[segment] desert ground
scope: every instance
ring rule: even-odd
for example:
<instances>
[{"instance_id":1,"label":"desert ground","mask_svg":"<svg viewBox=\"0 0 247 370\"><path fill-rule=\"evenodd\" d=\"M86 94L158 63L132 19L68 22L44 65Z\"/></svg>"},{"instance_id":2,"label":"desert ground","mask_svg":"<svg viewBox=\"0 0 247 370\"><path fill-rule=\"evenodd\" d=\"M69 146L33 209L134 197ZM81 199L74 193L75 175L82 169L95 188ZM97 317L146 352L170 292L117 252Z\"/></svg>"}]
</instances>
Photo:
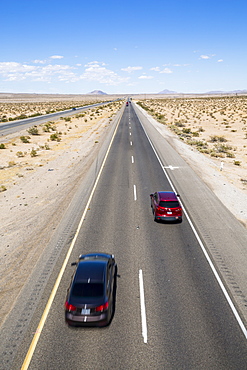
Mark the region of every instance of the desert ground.
<instances>
[{"instance_id":1,"label":"desert ground","mask_svg":"<svg viewBox=\"0 0 247 370\"><path fill-rule=\"evenodd\" d=\"M148 99L144 101L140 101L139 105L155 118L159 122L163 124L170 130L174 132L181 140L209 158L214 162L216 167L220 167L223 173L230 182L247 194L247 96L226 96L224 97L207 97L167 99Z\"/></svg>"},{"instance_id":2,"label":"desert ground","mask_svg":"<svg viewBox=\"0 0 247 370\"><path fill-rule=\"evenodd\" d=\"M101 144L114 116L124 103L120 101L101 107L96 107L71 117L49 122L18 133L0 137L0 199L1 209L0 232L1 243L0 252L0 296L2 304L0 310L0 325L3 323L10 308L9 303L19 294L29 275L30 262L36 260L44 249L72 198L80 176L87 171ZM234 186L234 195L241 199L247 199L247 96L234 97L184 98L160 98L132 99L150 114L185 145L191 148L189 156L193 156L193 166L200 170L202 166L201 156L211 162L209 178L210 183L210 173L221 186L223 177L224 183ZM12 94L0 94L0 125L22 115L28 116L99 102L102 97L92 98L77 97L39 96L22 95L14 98ZM246 227L247 223L246 215L235 215ZM107 96L101 100L110 100ZM14 271L13 262L16 262Z\"/></svg>"}]
</instances>

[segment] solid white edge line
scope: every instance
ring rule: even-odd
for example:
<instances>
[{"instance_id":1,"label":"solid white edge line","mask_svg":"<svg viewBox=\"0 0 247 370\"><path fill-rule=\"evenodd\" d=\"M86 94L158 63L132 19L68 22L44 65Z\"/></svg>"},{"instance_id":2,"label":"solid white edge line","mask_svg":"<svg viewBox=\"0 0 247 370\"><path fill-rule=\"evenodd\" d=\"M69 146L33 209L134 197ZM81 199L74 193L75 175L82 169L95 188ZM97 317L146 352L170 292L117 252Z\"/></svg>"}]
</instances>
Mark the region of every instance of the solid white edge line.
<instances>
[{"instance_id":1,"label":"solid white edge line","mask_svg":"<svg viewBox=\"0 0 247 370\"><path fill-rule=\"evenodd\" d=\"M140 297L141 314L142 328L142 334L144 342L145 343L147 343L147 327L146 314L145 303L144 292L143 273L141 268L139 271L139 279Z\"/></svg>"},{"instance_id":2,"label":"solid white edge line","mask_svg":"<svg viewBox=\"0 0 247 370\"><path fill-rule=\"evenodd\" d=\"M103 161L97 177L91 193L81 218L77 229L74 237L70 245L69 249L65 258L62 266L48 300L37 328L35 332L34 336L22 365L21 370L25 370L28 369L30 363L37 344L45 323L56 294L59 286L66 267L74 246L80 230L88 209L97 185L99 181L104 166L110 150L120 122L122 116L119 118L111 140Z\"/></svg>"},{"instance_id":3,"label":"solid white edge line","mask_svg":"<svg viewBox=\"0 0 247 370\"><path fill-rule=\"evenodd\" d=\"M181 206L182 204L183 211L186 216L194 234L209 264L218 283L231 309L244 335L247 340L247 330L240 316L223 283L214 265L207 252L205 247L198 234L190 218L181 201L180 199ZM137 117L152 148L160 164L162 169L165 174L172 189L175 193L177 193L175 188L164 167L159 157L157 152L154 147L145 129L137 115Z\"/></svg>"},{"instance_id":4,"label":"solid white edge line","mask_svg":"<svg viewBox=\"0 0 247 370\"><path fill-rule=\"evenodd\" d=\"M134 191L134 200L136 201L137 200L137 196L136 185L133 185Z\"/></svg>"}]
</instances>

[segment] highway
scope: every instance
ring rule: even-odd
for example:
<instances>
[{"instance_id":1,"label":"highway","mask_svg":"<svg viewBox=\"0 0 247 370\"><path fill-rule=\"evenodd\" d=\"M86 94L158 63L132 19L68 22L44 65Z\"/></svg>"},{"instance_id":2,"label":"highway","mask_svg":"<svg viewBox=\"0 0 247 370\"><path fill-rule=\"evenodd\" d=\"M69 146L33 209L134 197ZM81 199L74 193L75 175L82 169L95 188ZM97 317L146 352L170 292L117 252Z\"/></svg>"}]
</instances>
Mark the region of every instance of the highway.
<instances>
[{"instance_id":1,"label":"highway","mask_svg":"<svg viewBox=\"0 0 247 370\"><path fill-rule=\"evenodd\" d=\"M203 252L187 218L184 216L182 224L153 222L149 193L159 190L173 190L132 106L125 108L96 187L81 221L73 249L48 313L37 342L30 359L29 369L209 369L247 369L247 341ZM82 253L102 251L114 254L118 267L117 287L115 311L111 324L105 328L70 328L65 325L63 307L67 290L74 267L69 266ZM50 279L44 289L40 303L36 308L36 316L31 320L16 354L8 368L27 368L27 364L24 360L33 338L37 333L37 325L40 319L45 305L53 286ZM178 184L176 190L183 195L183 184Z\"/></svg>"},{"instance_id":2,"label":"highway","mask_svg":"<svg viewBox=\"0 0 247 370\"><path fill-rule=\"evenodd\" d=\"M88 109L98 106L108 104L112 101L101 103L96 103L94 104L76 108L77 109L71 109L48 114L35 117L28 118L20 120L13 121L6 123L0 123L0 135L2 136L17 132L21 130L26 129L32 126L41 124L50 121L59 119L61 117L68 117L73 115L78 114Z\"/></svg>"}]
</instances>

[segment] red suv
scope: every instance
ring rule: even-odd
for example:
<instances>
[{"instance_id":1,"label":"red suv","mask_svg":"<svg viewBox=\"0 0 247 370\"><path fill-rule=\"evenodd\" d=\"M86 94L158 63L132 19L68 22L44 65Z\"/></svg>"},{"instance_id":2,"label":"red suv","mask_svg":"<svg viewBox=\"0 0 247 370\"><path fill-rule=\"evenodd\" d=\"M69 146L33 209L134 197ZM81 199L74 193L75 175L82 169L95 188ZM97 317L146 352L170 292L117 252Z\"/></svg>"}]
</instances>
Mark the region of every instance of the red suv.
<instances>
[{"instance_id":1,"label":"red suv","mask_svg":"<svg viewBox=\"0 0 247 370\"><path fill-rule=\"evenodd\" d=\"M171 191L159 191L161 192L156 192L152 194L150 194L151 201L151 205L155 221L161 220L170 221L177 221L182 222L182 208L180 204L178 199L179 195Z\"/></svg>"}]
</instances>

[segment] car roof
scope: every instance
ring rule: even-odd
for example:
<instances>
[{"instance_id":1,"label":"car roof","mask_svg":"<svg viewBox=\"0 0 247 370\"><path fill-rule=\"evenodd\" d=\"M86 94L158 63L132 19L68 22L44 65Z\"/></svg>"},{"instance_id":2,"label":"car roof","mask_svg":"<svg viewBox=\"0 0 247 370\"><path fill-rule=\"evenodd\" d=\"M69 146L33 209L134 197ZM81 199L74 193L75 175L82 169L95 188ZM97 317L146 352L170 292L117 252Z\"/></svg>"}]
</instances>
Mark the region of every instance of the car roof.
<instances>
[{"instance_id":1,"label":"car roof","mask_svg":"<svg viewBox=\"0 0 247 370\"><path fill-rule=\"evenodd\" d=\"M114 255L106 253L91 253L89 254L83 254L79 256L79 260L108 260L112 258L114 259Z\"/></svg>"},{"instance_id":2,"label":"car roof","mask_svg":"<svg viewBox=\"0 0 247 370\"><path fill-rule=\"evenodd\" d=\"M169 201L173 200L176 201L178 200L176 194L174 192L170 191L160 191L158 192L160 200L165 201Z\"/></svg>"},{"instance_id":3,"label":"car roof","mask_svg":"<svg viewBox=\"0 0 247 370\"><path fill-rule=\"evenodd\" d=\"M106 267L107 267L108 260L82 260L77 264L77 268L75 276L75 279L78 283L78 281L83 282L89 282L89 278L91 283L92 282L104 282L105 280Z\"/></svg>"}]
</instances>

